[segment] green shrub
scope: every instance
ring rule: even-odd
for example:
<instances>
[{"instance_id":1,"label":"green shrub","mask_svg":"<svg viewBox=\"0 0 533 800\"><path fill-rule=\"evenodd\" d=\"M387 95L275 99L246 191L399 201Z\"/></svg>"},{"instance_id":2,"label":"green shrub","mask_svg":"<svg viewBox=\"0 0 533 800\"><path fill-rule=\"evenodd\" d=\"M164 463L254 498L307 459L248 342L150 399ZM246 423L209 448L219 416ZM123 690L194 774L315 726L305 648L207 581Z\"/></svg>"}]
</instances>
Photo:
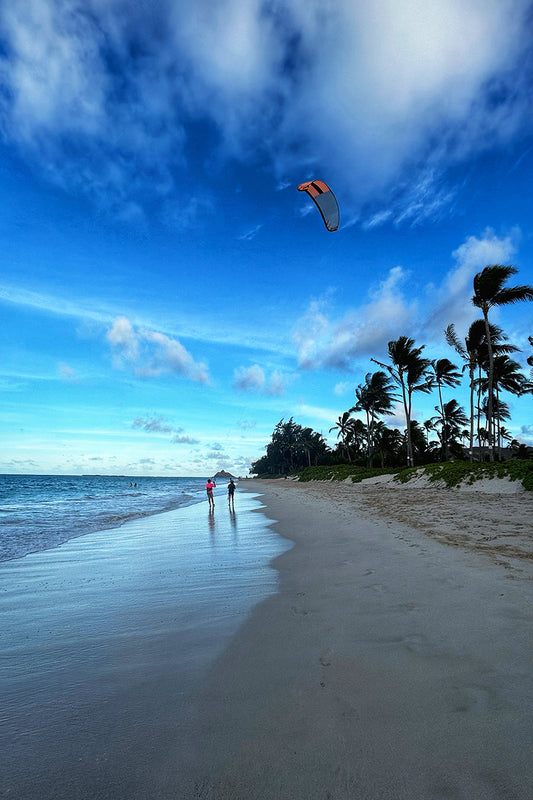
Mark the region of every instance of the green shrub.
<instances>
[{"instance_id":1,"label":"green shrub","mask_svg":"<svg viewBox=\"0 0 533 800\"><path fill-rule=\"evenodd\" d=\"M363 467L346 464L326 466L309 467L295 474L300 481L343 481L350 478L355 483L371 477L390 474L395 476L394 481L405 483L417 476L425 475L430 482L444 481L447 487L455 487L461 484L472 485L478 480L496 478L508 478L513 481L520 481L526 490L533 491L533 460L510 460L505 462L479 462L457 461L445 463L436 463L423 466L396 469Z\"/></svg>"}]
</instances>

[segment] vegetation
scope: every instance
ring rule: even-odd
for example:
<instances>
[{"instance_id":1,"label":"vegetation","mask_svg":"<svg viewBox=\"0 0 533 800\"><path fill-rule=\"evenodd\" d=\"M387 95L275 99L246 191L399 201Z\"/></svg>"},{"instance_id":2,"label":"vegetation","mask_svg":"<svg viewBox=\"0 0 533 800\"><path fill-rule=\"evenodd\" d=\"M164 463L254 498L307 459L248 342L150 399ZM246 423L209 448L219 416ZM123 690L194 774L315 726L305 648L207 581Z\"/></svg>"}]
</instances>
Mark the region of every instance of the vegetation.
<instances>
[{"instance_id":1,"label":"vegetation","mask_svg":"<svg viewBox=\"0 0 533 800\"><path fill-rule=\"evenodd\" d=\"M520 481L526 490L533 491L533 459L528 460L511 460L504 462L494 462L472 463L465 461L431 464L420 467L401 467L396 469L360 467L346 464L342 465L309 467L294 474L300 482L318 481L345 481L350 479L354 484L369 478L384 475L395 475L394 481L405 483L424 475L431 482L443 481L449 488L461 485L473 485L478 480L498 478L506 478L512 481Z\"/></svg>"},{"instance_id":2,"label":"vegetation","mask_svg":"<svg viewBox=\"0 0 533 800\"><path fill-rule=\"evenodd\" d=\"M489 265L474 277L473 306L481 310L483 317L473 321L464 340L460 339L452 322L444 332L445 341L460 357L463 363L461 370L445 356L432 361L423 355L424 345L416 345L415 340L404 335L388 343L388 362L371 359L381 370L366 373L364 382L355 387L355 405L341 414L329 430L337 432L337 446L331 450L322 434L296 424L293 419L278 421L264 456L251 466L252 473L269 477L299 473L302 480L341 480L348 476L357 481L371 475L424 465L430 479L442 474L448 485L466 472L468 458L474 476L487 465L474 463L488 461L499 468L504 455L524 463L533 456L533 449L514 439L504 425L510 418L510 407L504 398L506 393L518 397L533 393L533 355L528 355L529 376L510 355L518 350L499 327L490 322L488 316L492 308L533 299L533 286L507 287L506 282L517 271L511 266ZM414 392L430 393L436 389L438 398L435 416L421 422L412 418ZM454 398L444 396L459 385L464 374L469 380L470 400L468 412ZM404 430L387 427L382 418L391 416L394 404L401 401L406 422ZM533 474L523 467L505 463L506 474L512 477L517 469L527 483L533 480ZM402 480L409 480L409 470L401 472ZM351 415L364 413L364 420ZM510 446L503 450L502 444L510 441ZM529 342L533 347L533 336L529 336Z\"/></svg>"},{"instance_id":3,"label":"vegetation","mask_svg":"<svg viewBox=\"0 0 533 800\"><path fill-rule=\"evenodd\" d=\"M533 491L533 460L512 460L504 462L495 462L473 463L462 461L427 465L421 468L410 468L397 473L395 480L404 483L422 474L426 476L430 482L443 481L447 487L454 487L460 484L473 485L477 480L499 478L507 478L512 481L520 481L526 490Z\"/></svg>"}]
</instances>

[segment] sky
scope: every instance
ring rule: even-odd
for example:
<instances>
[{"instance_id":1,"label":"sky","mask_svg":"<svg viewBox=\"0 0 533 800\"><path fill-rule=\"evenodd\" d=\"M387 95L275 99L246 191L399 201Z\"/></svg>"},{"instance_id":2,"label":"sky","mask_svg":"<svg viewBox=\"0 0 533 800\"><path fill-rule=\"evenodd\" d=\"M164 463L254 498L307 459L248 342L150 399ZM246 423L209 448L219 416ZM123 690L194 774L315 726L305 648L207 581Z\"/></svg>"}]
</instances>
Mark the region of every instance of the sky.
<instances>
[{"instance_id":1,"label":"sky","mask_svg":"<svg viewBox=\"0 0 533 800\"><path fill-rule=\"evenodd\" d=\"M263 453L280 418L320 431L334 447L336 418L355 404L355 387L387 357L387 341L409 335L428 357L460 361L444 340L443 331L452 321L461 337L478 314L471 301L473 276L488 264L512 264L518 271L511 284L533 284L533 16L526 0L283 0L28 0L22 4L0 0L0 443L0 473L209 476L222 468L241 476ZM515 355L527 375L528 336L533 335L533 303L495 309L492 318L522 351ZM314 205L296 186L313 178L325 180L335 192L342 216L338 232L327 232ZM533 396L505 397L511 408L512 436L533 446ZM422 422L435 414L436 394L414 396L414 417ZM468 408L467 380L450 394ZM400 405L385 423L401 428L405 422Z\"/></svg>"}]
</instances>

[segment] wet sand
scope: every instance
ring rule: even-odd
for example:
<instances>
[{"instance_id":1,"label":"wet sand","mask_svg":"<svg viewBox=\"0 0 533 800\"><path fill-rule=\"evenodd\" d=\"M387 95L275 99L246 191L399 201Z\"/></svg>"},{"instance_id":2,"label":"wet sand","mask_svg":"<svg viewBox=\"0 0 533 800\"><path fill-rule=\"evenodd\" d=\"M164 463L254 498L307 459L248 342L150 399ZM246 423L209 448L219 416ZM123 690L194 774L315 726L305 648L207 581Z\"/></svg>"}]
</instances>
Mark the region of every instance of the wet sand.
<instances>
[{"instance_id":1,"label":"wet sand","mask_svg":"<svg viewBox=\"0 0 533 800\"><path fill-rule=\"evenodd\" d=\"M179 775L170 789L159 762L175 761L190 738L189 702L213 664L248 616L254 604L277 590L278 577L268 562L288 545L268 530L264 518L251 512L258 504L250 495L238 499L235 515L229 513L225 496L217 497L215 513L210 515L206 502L127 523L121 528L96 532L66 542L62 546L0 564L0 797L15 800L112 800L182 796Z\"/></svg>"},{"instance_id":2,"label":"wet sand","mask_svg":"<svg viewBox=\"0 0 533 800\"><path fill-rule=\"evenodd\" d=\"M217 663L191 715L196 738L191 744L182 796L221 800L289 800L294 798L344 800L529 800L533 795L533 565L531 551L533 496L493 483L468 491L328 483L299 484L288 481L249 481L248 487L259 492L276 530L295 541L295 547L274 561L281 574L281 592L262 603Z\"/></svg>"}]
</instances>

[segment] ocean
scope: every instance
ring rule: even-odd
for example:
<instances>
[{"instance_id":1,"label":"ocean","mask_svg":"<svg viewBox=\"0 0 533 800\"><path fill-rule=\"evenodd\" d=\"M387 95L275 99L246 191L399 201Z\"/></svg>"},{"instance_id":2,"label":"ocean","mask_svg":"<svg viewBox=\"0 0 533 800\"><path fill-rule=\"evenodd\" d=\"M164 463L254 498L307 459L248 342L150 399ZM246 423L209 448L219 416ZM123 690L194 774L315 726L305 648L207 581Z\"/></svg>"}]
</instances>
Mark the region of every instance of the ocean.
<instances>
[{"instance_id":1,"label":"ocean","mask_svg":"<svg viewBox=\"0 0 533 800\"><path fill-rule=\"evenodd\" d=\"M0 479L0 561L21 557L29 553L53 548L72 538L94 531L115 528L131 520L171 510L205 500L205 478L183 477L176 478L144 477L22 475L1 474Z\"/></svg>"},{"instance_id":2,"label":"ocean","mask_svg":"<svg viewBox=\"0 0 533 800\"><path fill-rule=\"evenodd\" d=\"M278 591L278 573L270 562L292 545L272 531L257 494L237 490L234 514L228 509L225 480L215 489L215 511L209 513L203 479L20 476L0 477L2 562L0 566L0 683L3 691L0 707L0 796L29 800L92 800L111 796L115 800L159 797L180 798L179 788L157 794L154 785L166 778L158 766L163 758L175 764L185 751L192 723L190 705L214 665L257 604Z\"/></svg>"}]
</instances>

